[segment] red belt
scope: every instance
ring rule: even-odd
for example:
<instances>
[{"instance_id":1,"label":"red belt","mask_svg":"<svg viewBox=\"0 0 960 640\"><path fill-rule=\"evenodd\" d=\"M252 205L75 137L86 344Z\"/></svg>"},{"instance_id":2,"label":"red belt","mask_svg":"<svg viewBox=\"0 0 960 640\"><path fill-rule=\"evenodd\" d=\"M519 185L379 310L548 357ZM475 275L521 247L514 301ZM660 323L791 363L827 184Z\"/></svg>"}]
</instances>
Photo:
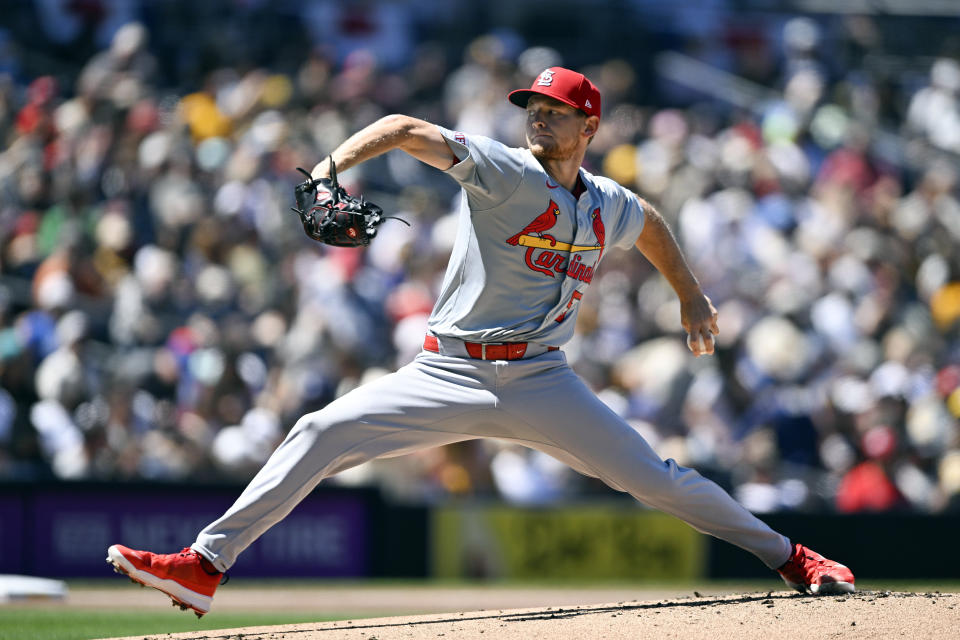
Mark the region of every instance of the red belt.
<instances>
[{"instance_id":1,"label":"red belt","mask_svg":"<svg viewBox=\"0 0 960 640\"><path fill-rule=\"evenodd\" d=\"M528 346L527 342L495 343L478 343L465 341L464 345L469 356L476 359L489 360L514 360L523 358ZM425 336L423 348L428 351L439 353L439 345L437 337L429 334ZM557 351L560 347L550 346L546 351Z\"/></svg>"}]
</instances>

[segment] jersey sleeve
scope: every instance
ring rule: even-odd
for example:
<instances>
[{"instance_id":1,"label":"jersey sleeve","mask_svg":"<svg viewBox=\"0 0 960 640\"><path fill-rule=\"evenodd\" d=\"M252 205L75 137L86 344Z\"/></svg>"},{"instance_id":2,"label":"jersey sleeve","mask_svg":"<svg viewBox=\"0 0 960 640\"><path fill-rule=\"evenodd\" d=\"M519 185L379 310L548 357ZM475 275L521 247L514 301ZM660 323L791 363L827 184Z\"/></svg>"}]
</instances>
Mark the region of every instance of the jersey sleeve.
<instances>
[{"instance_id":1,"label":"jersey sleeve","mask_svg":"<svg viewBox=\"0 0 960 640\"><path fill-rule=\"evenodd\" d=\"M506 201L518 188L523 178L525 162L521 152L484 136L468 135L437 126L457 159L456 163L445 172L458 182L467 193L472 211L491 209Z\"/></svg>"},{"instance_id":2,"label":"jersey sleeve","mask_svg":"<svg viewBox=\"0 0 960 640\"><path fill-rule=\"evenodd\" d=\"M621 213L617 220L616 228L613 237L615 246L622 249L629 249L634 246L643 229L645 221L645 212L641 199L635 194L630 191L620 187L621 202L622 206Z\"/></svg>"}]
</instances>

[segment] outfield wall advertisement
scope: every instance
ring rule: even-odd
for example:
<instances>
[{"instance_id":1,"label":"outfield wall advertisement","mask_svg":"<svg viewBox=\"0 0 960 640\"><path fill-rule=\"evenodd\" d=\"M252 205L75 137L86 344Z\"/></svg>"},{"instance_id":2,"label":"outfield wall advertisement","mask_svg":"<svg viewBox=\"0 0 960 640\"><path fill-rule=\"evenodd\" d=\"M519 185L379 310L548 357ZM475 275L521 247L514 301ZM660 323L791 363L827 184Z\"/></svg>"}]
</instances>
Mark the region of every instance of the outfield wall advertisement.
<instances>
[{"instance_id":1,"label":"outfield wall advertisement","mask_svg":"<svg viewBox=\"0 0 960 640\"><path fill-rule=\"evenodd\" d=\"M387 504L376 490L328 487L317 490L241 555L231 575L268 578L411 577L541 580L697 580L703 578L769 579L772 574L758 559L731 544L698 533L680 520L626 501L527 508L484 502L459 502L436 506ZM0 574L21 574L57 578L113 576L104 558L107 546L116 542L160 552L174 552L191 543L200 529L227 510L243 487L139 483L0 483ZM875 578L956 578L960 573L960 560L950 550L960 529L960 514L927 515L904 513L846 515L798 513L764 514L763 518L775 529ZM925 544L911 549L910 562L877 565L875 559L890 549L906 548L913 539Z\"/></svg>"},{"instance_id":2,"label":"outfield wall advertisement","mask_svg":"<svg viewBox=\"0 0 960 640\"><path fill-rule=\"evenodd\" d=\"M234 487L189 488L158 485L148 487L51 485L13 491L0 489L0 544L2 548L0 571L50 577L93 577L111 574L105 559L107 546L114 543L159 552L175 552L192 543L199 531L229 508L238 493ZM364 493L316 492L303 501L287 518L271 529L244 552L230 573L239 576L274 577L361 577L370 574L370 506Z\"/></svg>"},{"instance_id":3,"label":"outfield wall advertisement","mask_svg":"<svg viewBox=\"0 0 960 640\"><path fill-rule=\"evenodd\" d=\"M464 505L440 508L432 514L433 575L442 578L582 579L673 580L700 578L706 573L706 538L681 521L661 513L624 506L571 506L531 509L501 506L482 506Z\"/></svg>"}]
</instances>

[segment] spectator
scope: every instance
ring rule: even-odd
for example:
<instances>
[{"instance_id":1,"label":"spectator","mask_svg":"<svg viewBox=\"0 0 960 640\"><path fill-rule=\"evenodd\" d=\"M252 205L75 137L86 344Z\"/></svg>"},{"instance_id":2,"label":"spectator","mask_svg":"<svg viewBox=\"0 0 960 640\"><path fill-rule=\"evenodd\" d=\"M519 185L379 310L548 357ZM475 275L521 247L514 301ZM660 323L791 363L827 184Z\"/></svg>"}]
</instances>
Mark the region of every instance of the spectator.
<instances>
[{"instance_id":1,"label":"spectator","mask_svg":"<svg viewBox=\"0 0 960 640\"><path fill-rule=\"evenodd\" d=\"M75 15L49 38L80 38L77 24L87 20L92 54L68 64L42 57L14 30L0 31L0 354L0 477L28 479L247 478L295 419L416 353L455 231L451 185L419 164L388 155L343 176L345 185L407 218L412 228L387 223L370 251L345 251L308 244L287 211L298 166L310 166L355 129L393 110L452 126L509 140L522 131L502 87L525 84L545 66L594 64L608 114L586 160L656 202L675 230L720 313L719 353L707 362L686 358L674 330L678 309L665 284L637 257L612 251L583 299L577 334L565 351L581 375L663 455L697 465L754 510L805 509L957 509L960 438L960 204L957 197L958 62L944 53L895 82L880 73L870 50L884 50L881 25L866 16L852 22L733 15L726 3L711 3L710 19L672 23L650 47L672 46L766 85L754 112L708 97L703 86L659 94L645 83L645 62L615 53L529 45L509 28L487 33L453 27L470 9L439 5L393 22L396 3L368 2L337 13L343 42L329 38L312 7L307 25L258 6L220 2L178 8L121 3L126 25ZM336 479L341 482L377 482L404 499L498 494L512 501L537 503L605 489L533 453L490 444L466 443L402 461L381 461ZM248 35L251 45L240 60L232 43ZM173 42L170 34L190 28L194 36ZM744 51L770 50L761 63ZM416 41L424 32L439 33L436 41ZM29 20L24 8L10 19Z\"/></svg>"}]
</instances>

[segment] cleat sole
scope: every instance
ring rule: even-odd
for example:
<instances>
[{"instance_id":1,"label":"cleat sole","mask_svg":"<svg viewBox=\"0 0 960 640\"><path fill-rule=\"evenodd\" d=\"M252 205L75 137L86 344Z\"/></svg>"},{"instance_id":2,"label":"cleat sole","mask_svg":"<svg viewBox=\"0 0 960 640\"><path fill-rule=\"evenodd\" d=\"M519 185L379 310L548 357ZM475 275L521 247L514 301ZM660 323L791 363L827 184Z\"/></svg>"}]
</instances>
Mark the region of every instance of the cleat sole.
<instances>
[{"instance_id":1,"label":"cleat sole","mask_svg":"<svg viewBox=\"0 0 960 640\"><path fill-rule=\"evenodd\" d=\"M842 595L856 592L855 584L850 582L829 582L818 585L814 584L808 586L791 582L784 580L787 585L802 594L825 595Z\"/></svg>"},{"instance_id":2,"label":"cleat sole","mask_svg":"<svg viewBox=\"0 0 960 640\"><path fill-rule=\"evenodd\" d=\"M820 595L839 595L853 593L856 591L854 583L842 582L832 582L819 585L811 585L811 592Z\"/></svg>"}]
</instances>

